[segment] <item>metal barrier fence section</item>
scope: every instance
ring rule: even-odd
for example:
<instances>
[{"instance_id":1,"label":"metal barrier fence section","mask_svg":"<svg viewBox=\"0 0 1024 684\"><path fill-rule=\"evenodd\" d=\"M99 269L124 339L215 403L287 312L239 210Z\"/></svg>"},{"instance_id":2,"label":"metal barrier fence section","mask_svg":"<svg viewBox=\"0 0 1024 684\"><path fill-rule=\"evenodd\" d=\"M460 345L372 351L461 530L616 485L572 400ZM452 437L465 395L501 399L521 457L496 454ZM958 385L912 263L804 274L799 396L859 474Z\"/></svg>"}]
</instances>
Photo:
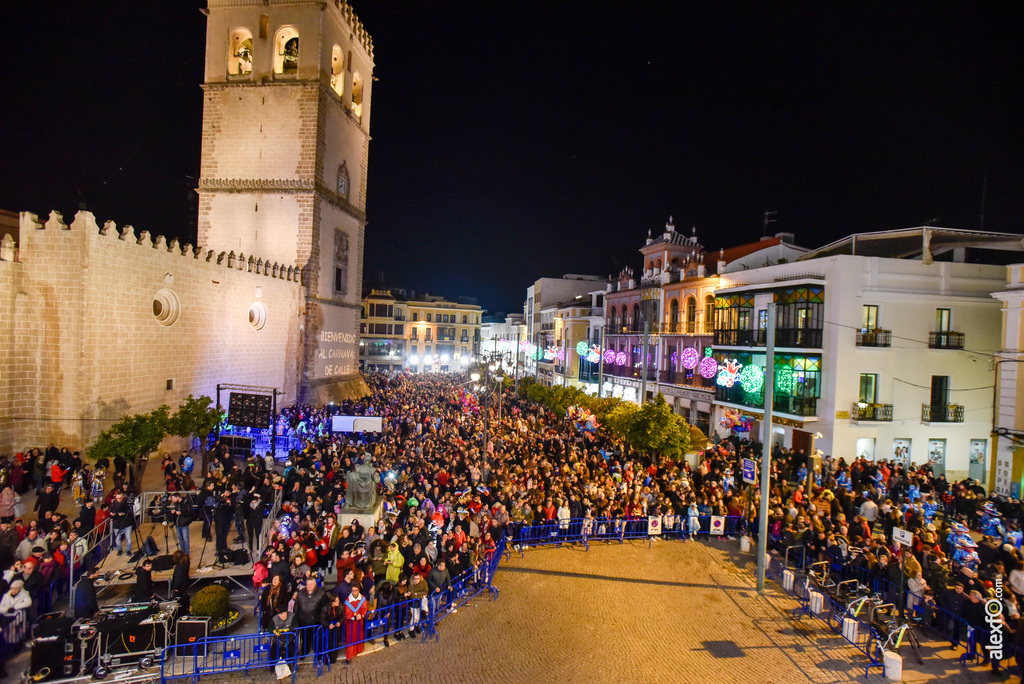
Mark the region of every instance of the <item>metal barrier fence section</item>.
<instances>
[{"instance_id":1,"label":"metal barrier fence section","mask_svg":"<svg viewBox=\"0 0 1024 684\"><path fill-rule=\"evenodd\" d=\"M741 516L722 516L697 515L693 516L664 516L613 518L608 517L588 518L577 518L560 521L554 520L537 523L510 523L510 544L522 556L525 551L532 547L567 544L583 544L589 551L589 542L603 541L623 543L627 540L638 539L650 541L655 537L687 539L700 535L732 536L746 532L746 520Z\"/></svg>"},{"instance_id":2,"label":"metal barrier fence section","mask_svg":"<svg viewBox=\"0 0 1024 684\"><path fill-rule=\"evenodd\" d=\"M295 628L286 632L203 638L191 644L168 646L161 654L161 682L179 679L197 679L214 674L247 673L262 668L276 670L281 666L288 666L293 683L297 668L308 666L319 677L330 671L332 664L342 657L356 654L361 644L419 629L421 640L439 639L435 625L478 596L488 592L495 600L499 593L492 583L502 558L506 555L506 535L502 535L494 547L478 564L455 577L448 587L423 599L412 599L368 611L362 620L344 620L334 627L316 625Z\"/></svg>"}]
</instances>

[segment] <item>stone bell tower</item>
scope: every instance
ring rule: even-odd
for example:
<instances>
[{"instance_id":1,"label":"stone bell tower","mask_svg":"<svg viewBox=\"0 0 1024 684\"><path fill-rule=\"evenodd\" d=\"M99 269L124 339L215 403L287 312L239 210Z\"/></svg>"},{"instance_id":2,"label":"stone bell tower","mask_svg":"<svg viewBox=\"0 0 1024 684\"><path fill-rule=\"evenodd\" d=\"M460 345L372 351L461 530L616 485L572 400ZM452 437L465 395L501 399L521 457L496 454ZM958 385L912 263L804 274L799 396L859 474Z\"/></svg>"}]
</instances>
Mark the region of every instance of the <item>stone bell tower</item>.
<instances>
[{"instance_id":1,"label":"stone bell tower","mask_svg":"<svg viewBox=\"0 0 1024 684\"><path fill-rule=\"evenodd\" d=\"M304 353L297 366L299 400L320 402L341 397L358 375L358 328L360 311L373 54L372 41L346 0L208 0L201 171L199 183L198 243L202 248L235 255L244 268L256 268L261 261L300 268L306 292L305 311L293 324L300 328Z\"/></svg>"}]
</instances>

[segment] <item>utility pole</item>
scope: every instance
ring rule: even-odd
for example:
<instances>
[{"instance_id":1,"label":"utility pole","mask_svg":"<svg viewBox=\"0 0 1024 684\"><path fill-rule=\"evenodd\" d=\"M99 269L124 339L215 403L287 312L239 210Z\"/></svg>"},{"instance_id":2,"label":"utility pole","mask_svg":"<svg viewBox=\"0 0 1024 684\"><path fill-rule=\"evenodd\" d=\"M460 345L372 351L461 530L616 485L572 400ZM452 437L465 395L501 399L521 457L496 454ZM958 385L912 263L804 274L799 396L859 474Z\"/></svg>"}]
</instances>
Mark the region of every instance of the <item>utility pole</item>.
<instances>
[{"instance_id":1,"label":"utility pole","mask_svg":"<svg viewBox=\"0 0 1024 684\"><path fill-rule=\"evenodd\" d=\"M520 333L517 329L516 338L516 343L514 351L515 355L514 378L514 390L516 395L518 396L518 374L520 355Z\"/></svg>"},{"instance_id":2,"label":"utility pole","mask_svg":"<svg viewBox=\"0 0 1024 684\"><path fill-rule=\"evenodd\" d=\"M641 361L642 372L641 379L641 389L639 402L641 406L646 403L646 393L648 369L648 363L647 359L648 355L650 332L650 322L645 320L643 324L643 337Z\"/></svg>"},{"instance_id":3,"label":"utility pole","mask_svg":"<svg viewBox=\"0 0 1024 684\"><path fill-rule=\"evenodd\" d=\"M570 352L568 346L568 337L567 335L568 331L567 327L563 326L563 387L568 386L567 381L567 372Z\"/></svg>"},{"instance_id":4,"label":"utility pole","mask_svg":"<svg viewBox=\"0 0 1024 684\"><path fill-rule=\"evenodd\" d=\"M539 343L540 339L540 335L539 331L534 333L535 345L534 355L535 377L535 382L539 382L539 360L540 348Z\"/></svg>"},{"instance_id":5,"label":"utility pole","mask_svg":"<svg viewBox=\"0 0 1024 684\"><path fill-rule=\"evenodd\" d=\"M764 414L762 424L762 453L757 558L756 588L760 593L764 590L766 563L768 528L768 508L770 469L772 449L772 421L774 382L774 371L776 315L775 304L772 302L767 304L766 357L765 379L763 388L764 398L763 402Z\"/></svg>"},{"instance_id":6,"label":"utility pole","mask_svg":"<svg viewBox=\"0 0 1024 684\"><path fill-rule=\"evenodd\" d=\"M767 230L769 225L776 222L777 211L765 211L763 217L763 237L767 235Z\"/></svg>"},{"instance_id":7,"label":"utility pole","mask_svg":"<svg viewBox=\"0 0 1024 684\"><path fill-rule=\"evenodd\" d=\"M603 377L604 355L605 350L604 347L604 326L599 327L599 363L598 392L597 394L599 398L603 398Z\"/></svg>"}]
</instances>

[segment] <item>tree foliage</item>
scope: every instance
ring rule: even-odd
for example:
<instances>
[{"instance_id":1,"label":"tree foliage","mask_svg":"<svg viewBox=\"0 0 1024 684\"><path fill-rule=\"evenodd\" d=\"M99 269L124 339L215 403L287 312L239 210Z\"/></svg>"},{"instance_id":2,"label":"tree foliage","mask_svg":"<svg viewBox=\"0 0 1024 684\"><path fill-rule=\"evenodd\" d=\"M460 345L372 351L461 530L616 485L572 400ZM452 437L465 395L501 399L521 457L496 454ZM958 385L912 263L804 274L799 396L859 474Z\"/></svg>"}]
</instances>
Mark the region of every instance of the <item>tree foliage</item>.
<instances>
[{"instance_id":1,"label":"tree foliage","mask_svg":"<svg viewBox=\"0 0 1024 684\"><path fill-rule=\"evenodd\" d=\"M641 406L614 398L600 398L589 395L575 387L547 387L536 382L531 378L524 378L519 385L519 395L530 401L544 405L560 417L565 416L567 408L574 405L585 408L595 415L601 425L611 436L624 442L635 450L650 454L658 454L680 460L692 444L703 448L702 433L688 424L682 417L672 412L663 396L659 394L656 399Z\"/></svg>"},{"instance_id":2,"label":"tree foliage","mask_svg":"<svg viewBox=\"0 0 1024 684\"><path fill-rule=\"evenodd\" d=\"M186 401L172 417L169 406L163 405L149 413L127 415L101 434L88 450L88 455L94 460L105 458L112 460L118 455L133 463L140 457L156 450L167 435L186 436L194 435L203 437L215 429L219 420L219 411L210 407L212 400L205 396L194 398L190 395Z\"/></svg>"},{"instance_id":3,"label":"tree foliage","mask_svg":"<svg viewBox=\"0 0 1024 684\"><path fill-rule=\"evenodd\" d=\"M190 394L185 401L170 419L168 426L168 433L180 437L199 437L201 444L201 449L205 454L206 439L209 434L215 431L222 417L221 412L218 408L212 406L213 400L207 396L194 397Z\"/></svg>"}]
</instances>

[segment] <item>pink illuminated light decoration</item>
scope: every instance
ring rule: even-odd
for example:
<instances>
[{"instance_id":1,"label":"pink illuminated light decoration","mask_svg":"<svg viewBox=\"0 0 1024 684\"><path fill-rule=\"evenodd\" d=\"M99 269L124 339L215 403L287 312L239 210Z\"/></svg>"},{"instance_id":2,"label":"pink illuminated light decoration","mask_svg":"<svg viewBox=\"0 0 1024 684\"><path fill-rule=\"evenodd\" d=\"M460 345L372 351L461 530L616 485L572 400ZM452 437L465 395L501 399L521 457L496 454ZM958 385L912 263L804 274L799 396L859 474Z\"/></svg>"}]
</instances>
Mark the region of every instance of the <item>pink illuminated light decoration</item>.
<instances>
[{"instance_id":1,"label":"pink illuminated light decoration","mask_svg":"<svg viewBox=\"0 0 1024 684\"><path fill-rule=\"evenodd\" d=\"M615 350L609 349L604 352L604 362L607 364L611 364L615 363L616 358L616 354Z\"/></svg>"},{"instance_id":2,"label":"pink illuminated light decoration","mask_svg":"<svg viewBox=\"0 0 1024 684\"><path fill-rule=\"evenodd\" d=\"M618 366L624 366L627 361L627 354L623 351L621 351L616 354L615 361Z\"/></svg>"},{"instance_id":3,"label":"pink illuminated light decoration","mask_svg":"<svg viewBox=\"0 0 1024 684\"><path fill-rule=\"evenodd\" d=\"M563 349L558 349L557 352L557 358L560 362L565 360L565 350Z\"/></svg>"},{"instance_id":4,"label":"pink illuminated light decoration","mask_svg":"<svg viewBox=\"0 0 1024 684\"><path fill-rule=\"evenodd\" d=\"M714 358L710 357L704 357L699 364L699 372L701 376L707 379L713 378L717 375L718 365Z\"/></svg>"},{"instance_id":5,"label":"pink illuminated light decoration","mask_svg":"<svg viewBox=\"0 0 1024 684\"><path fill-rule=\"evenodd\" d=\"M699 354L695 348L690 347L683 350L681 357L682 364L685 368L690 369L697 367L700 360Z\"/></svg>"},{"instance_id":6,"label":"pink illuminated light decoration","mask_svg":"<svg viewBox=\"0 0 1024 684\"><path fill-rule=\"evenodd\" d=\"M672 365L675 365L678 361L679 356L678 352L672 352L670 359Z\"/></svg>"}]
</instances>

